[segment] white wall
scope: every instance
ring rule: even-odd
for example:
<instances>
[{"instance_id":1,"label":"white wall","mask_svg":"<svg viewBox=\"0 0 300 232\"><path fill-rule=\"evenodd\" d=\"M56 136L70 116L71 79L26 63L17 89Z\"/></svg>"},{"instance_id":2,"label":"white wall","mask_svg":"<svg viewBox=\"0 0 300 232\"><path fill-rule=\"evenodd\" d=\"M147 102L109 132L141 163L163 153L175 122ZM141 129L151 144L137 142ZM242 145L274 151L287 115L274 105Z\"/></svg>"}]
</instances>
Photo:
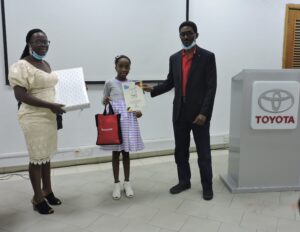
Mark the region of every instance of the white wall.
<instances>
[{"instance_id":1,"label":"white wall","mask_svg":"<svg viewBox=\"0 0 300 232\"><path fill-rule=\"evenodd\" d=\"M77 158L81 158L87 156L93 157L98 156L108 156L110 152L99 150L95 144L96 138L96 129L94 115L103 111L103 107L101 101L103 85L88 85L88 93L91 104L91 108L83 111L77 111L68 113L63 116L63 121L64 129L59 131L59 147L60 155L58 160L65 160ZM13 92L10 86L5 85L5 76L3 48L3 36L1 27L0 36L0 109L0 172L2 167L11 166L18 164L23 164L26 156L26 147L22 132L19 127L17 119L17 103L14 97ZM159 150L160 148L165 149L173 148L173 134L171 118L173 92L172 91L160 97L151 99L148 94L146 97L147 105L144 110L143 117L139 120L143 138L146 145L146 151ZM114 69L113 59L111 65L111 69ZM168 66L168 60L166 60L164 65Z\"/></svg>"},{"instance_id":2,"label":"white wall","mask_svg":"<svg viewBox=\"0 0 300 232\"><path fill-rule=\"evenodd\" d=\"M185 0L153 0L149 1L133 0L122 0L100 1L91 0L83 1L65 0L51 1L29 0L24 1L16 0L5 0L6 20L8 47L8 60L10 65L20 57L19 52L24 46L24 36L33 26L44 30L51 42L51 48L47 56L48 60L53 68L57 70L75 67L83 67L86 81L105 81L115 74L111 64L117 54L125 54L131 57L133 65L131 72L132 79L139 80L161 80L165 77L161 74L167 71L169 65L163 65L176 47L180 46L180 41L173 35L177 33L177 26L185 17ZM45 11L37 11L28 18L28 14L37 3L40 9L48 9ZM169 33L157 33L158 26L163 31ZM143 49L150 46L152 49ZM158 41L161 46L156 46Z\"/></svg>"},{"instance_id":3,"label":"white wall","mask_svg":"<svg viewBox=\"0 0 300 232\"><path fill-rule=\"evenodd\" d=\"M246 68L281 69L285 5L288 1L260 0L229 0L225 1L217 0L196 1L192 0L190 4L190 19L197 23L199 30L198 45L215 52L216 56L218 72L218 87L211 127L212 143L223 143L224 136L228 135L229 127L230 89L231 77ZM99 155L107 155L95 149L96 130L94 122L94 114L103 111L100 101L103 85L90 85L88 93L91 103L91 108L81 112L72 112L64 116L64 129L59 132L59 148L66 159L72 159L72 151L77 150L91 149ZM17 105L11 88L5 85L4 76L4 66L2 32L1 28L0 35L0 135L0 163L9 162L9 158L19 154L26 154L26 148L23 137L17 121ZM147 97L147 105L140 123L143 137L148 149L156 147L156 149L172 146L173 136L171 117L171 112L173 93L172 91L164 95L153 99ZM181 48L174 46L174 52ZM156 145L150 141L157 141ZM300 3L300 0L293 2ZM173 35L179 38L178 34Z\"/></svg>"},{"instance_id":4,"label":"white wall","mask_svg":"<svg viewBox=\"0 0 300 232\"><path fill-rule=\"evenodd\" d=\"M218 76L218 86L212 124L212 132L220 133L228 131L229 125L230 93L231 77L235 75L243 69L280 69L282 66L282 62L285 10L285 5L291 3L299 4L300 0L282 0L278 1L274 0L228 0L224 1L220 0L190 0L190 20L195 21L197 24L199 33L198 44L214 52L216 57Z\"/></svg>"}]
</instances>

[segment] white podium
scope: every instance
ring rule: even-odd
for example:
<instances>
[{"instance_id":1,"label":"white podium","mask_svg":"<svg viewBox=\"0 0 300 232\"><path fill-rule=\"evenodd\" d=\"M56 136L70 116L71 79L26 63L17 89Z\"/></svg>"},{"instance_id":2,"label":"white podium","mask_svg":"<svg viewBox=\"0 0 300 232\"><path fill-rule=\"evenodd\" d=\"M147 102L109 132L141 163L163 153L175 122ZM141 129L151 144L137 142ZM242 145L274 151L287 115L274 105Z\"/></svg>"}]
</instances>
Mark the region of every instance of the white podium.
<instances>
[{"instance_id":1,"label":"white podium","mask_svg":"<svg viewBox=\"0 0 300 232\"><path fill-rule=\"evenodd\" d=\"M222 180L231 192L256 192L269 191L300 190L300 131L298 123L299 103L300 70L244 70L236 76L232 78L230 121L228 172L226 175L220 175Z\"/></svg>"}]
</instances>

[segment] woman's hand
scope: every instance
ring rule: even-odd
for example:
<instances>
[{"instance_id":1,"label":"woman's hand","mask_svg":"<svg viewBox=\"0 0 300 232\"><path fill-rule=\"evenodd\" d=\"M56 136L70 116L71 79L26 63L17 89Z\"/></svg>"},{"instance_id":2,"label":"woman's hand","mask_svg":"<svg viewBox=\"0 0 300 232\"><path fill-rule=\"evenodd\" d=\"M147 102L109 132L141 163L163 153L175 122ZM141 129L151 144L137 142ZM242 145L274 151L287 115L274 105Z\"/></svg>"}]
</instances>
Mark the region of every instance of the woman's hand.
<instances>
[{"instance_id":1,"label":"woman's hand","mask_svg":"<svg viewBox=\"0 0 300 232\"><path fill-rule=\"evenodd\" d=\"M65 112L66 111L61 108L65 106L62 104L54 103L42 100L28 93L26 89L23 87L19 86L15 86L14 89L15 96L18 101L26 103L26 104L38 107L47 108L51 110L54 113L62 114L65 113Z\"/></svg>"},{"instance_id":2,"label":"woman's hand","mask_svg":"<svg viewBox=\"0 0 300 232\"><path fill-rule=\"evenodd\" d=\"M103 104L105 105L109 103L111 100L111 98L109 97L105 97L103 100Z\"/></svg>"},{"instance_id":3,"label":"woman's hand","mask_svg":"<svg viewBox=\"0 0 300 232\"><path fill-rule=\"evenodd\" d=\"M140 118L142 116L142 112L140 111L134 111L133 114L137 117L135 118Z\"/></svg>"},{"instance_id":4,"label":"woman's hand","mask_svg":"<svg viewBox=\"0 0 300 232\"><path fill-rule=\"evenodd\" d=\"M65 113L65 110L61 108L65 106L63 104L53 103L52 103L50 107L50 109L53 113L57 114L61 114Z\"/></svg>"}]
</instances>

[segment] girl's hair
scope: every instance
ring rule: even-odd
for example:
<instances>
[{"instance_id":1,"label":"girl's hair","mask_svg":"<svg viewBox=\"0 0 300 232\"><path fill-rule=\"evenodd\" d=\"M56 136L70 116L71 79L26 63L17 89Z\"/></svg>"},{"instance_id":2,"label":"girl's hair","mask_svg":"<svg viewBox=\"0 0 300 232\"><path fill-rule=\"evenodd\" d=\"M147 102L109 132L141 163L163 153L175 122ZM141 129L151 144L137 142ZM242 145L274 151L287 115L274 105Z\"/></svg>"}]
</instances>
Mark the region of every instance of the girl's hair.
<instances>
[{"instance_id":1,"label":"girl's hair","mask_svg":"<svg viewBox=\"0 0 300 232\"><path fill-rule=\"evenodd\" d=\"M122 58L124 58L128 60L130 65L131 63L131 62L130 58L125 55L118 55L120 56L116 56L115 59L115 65L117 65L118 61Z\"/></svg>"},{"instance_id":2,"label":"girl's hair","mask_svg":"<svg viewBox=\"0 0 300 232\"><path fill-rule=\"evenodd\" d=\"M33 29L29 31L26 36L26 45L20 58L21 59L22 59L27 56L31 54L29 52L29 48L28 44L30 41L33 34L40 32L45 34L45 32L44 32L40 29Z\"/></svg>"}]
</instances>

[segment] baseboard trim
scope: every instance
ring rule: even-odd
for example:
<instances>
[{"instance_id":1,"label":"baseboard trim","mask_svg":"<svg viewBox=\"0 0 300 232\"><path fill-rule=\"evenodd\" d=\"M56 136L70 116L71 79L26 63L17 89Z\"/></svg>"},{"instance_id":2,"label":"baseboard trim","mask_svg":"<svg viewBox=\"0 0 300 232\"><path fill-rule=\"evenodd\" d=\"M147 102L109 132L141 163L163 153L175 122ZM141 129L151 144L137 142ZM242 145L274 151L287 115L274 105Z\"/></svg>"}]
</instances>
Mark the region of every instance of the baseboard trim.
<instances>
[{"instance_id":1,"label":"baseboard trim","mask_svg":"<svg viewBox=\"0 0 300 232\"><path fill-rule=\"evenodd\" d=\"M79 165L92 164L111 162L111 151L106 151L100 150L98 146L85 146L87 147L71 148L67 148L59 149L57 154L55 156L51 161L51 166L54 168ZM131 153L130 155L131 159L138 159L152 157L169 155L174 154L174 140L158 140L156 141L145 141L146 149L141 152ZM10 154L0 154L0 159L1 163L0 170L0 174L9 173L28 170L28 156L26 152ZM221 135L217 136L211 136L211 149L223 149L228 148L228 143L226 143L228 140L226 135ZM195 152L196 150L195 146L192 141L191 145L190 152Z\"/></svg>"}]
</instances>

